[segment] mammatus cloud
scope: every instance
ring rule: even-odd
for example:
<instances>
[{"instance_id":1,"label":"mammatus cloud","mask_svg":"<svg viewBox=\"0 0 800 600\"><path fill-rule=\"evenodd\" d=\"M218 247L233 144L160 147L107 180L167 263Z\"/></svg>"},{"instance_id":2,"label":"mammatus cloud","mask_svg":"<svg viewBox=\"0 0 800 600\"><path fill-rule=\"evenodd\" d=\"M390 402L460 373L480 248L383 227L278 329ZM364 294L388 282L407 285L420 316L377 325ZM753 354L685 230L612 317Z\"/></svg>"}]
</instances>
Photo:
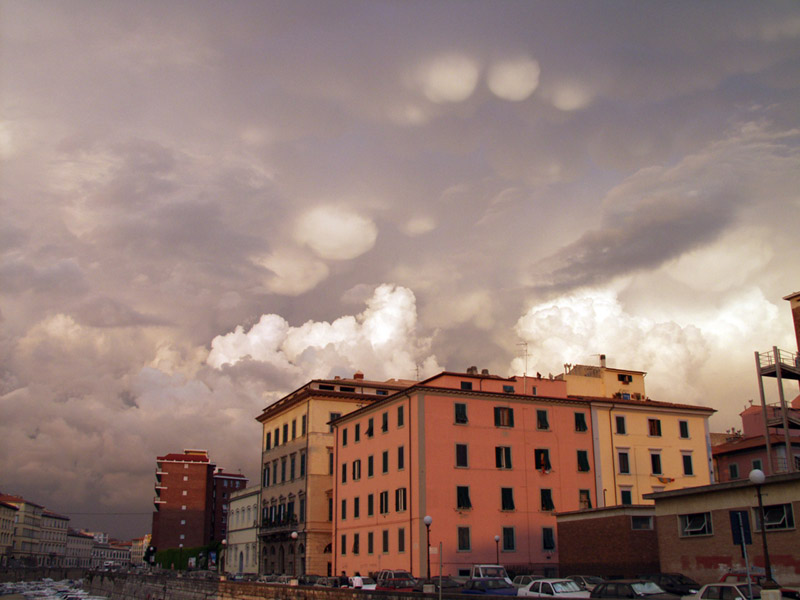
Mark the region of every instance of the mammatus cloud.
<instances>
[{"instance_id":1,"label":"mammatus cloud","mask_svg":"<svg viewBox=\"0 0 800 600\"><path fill-rule=\"evenodd\" d=\"M213 338L207 363L218 369L235 364L244 359L267 363L296 376L297 380L330 377L334 375L350 376L359 369L372 379L397 378L416 378L418 368L421 376L431 375L440 369L436 357L430 354L431 339L416 336L417 318L415 296L409 289L384 283L376 288L364 311L356 316L343 316L330 323L309 321L298 327L291 327L286 320L275 314L263 315L258 323L246 331L239 325L233 332Z\"/></svg>"},{"instance_id":2,"label":"mammatus cloud","mask_svg":"<svg viewBox=\"0 0 800 600\"><path fill-rule=\"evenodd\" d=\"M434 103L447 103L462 102L471 96L477 85L480 73L479 68L475 61L468 57L460 54L448 54L435 57L419 69L417 75L419 84L425 96Z\"/></svg>"},{"instance_id":3,"label":"mammatus cloud","mask_svg":"<svg viewBox=\"0 0 800 600\"><path fill-rule=\"evenodd\" d=\"M332 260L347 260L355 258L371 249L377 237L377 227L370 219L352 210L333 206L324 205L315 208L303 214L298 218L294 230L294 238L298 243L308 245L320 258Z\"/></svg>"},{"instance_id":4,"label":"mammatus cloud","mask_svg":"<svg viewBox=\"0 0 800 600\"><path fill-rule=\"evenodd\" d=\"M521 101L527 99L536 89L539 83L540 67L538 62L528 57L515 60L508 60L495 63L489 68L486 79L488 87L496 96L509 101Z\"/></svg>"}]
</instances>

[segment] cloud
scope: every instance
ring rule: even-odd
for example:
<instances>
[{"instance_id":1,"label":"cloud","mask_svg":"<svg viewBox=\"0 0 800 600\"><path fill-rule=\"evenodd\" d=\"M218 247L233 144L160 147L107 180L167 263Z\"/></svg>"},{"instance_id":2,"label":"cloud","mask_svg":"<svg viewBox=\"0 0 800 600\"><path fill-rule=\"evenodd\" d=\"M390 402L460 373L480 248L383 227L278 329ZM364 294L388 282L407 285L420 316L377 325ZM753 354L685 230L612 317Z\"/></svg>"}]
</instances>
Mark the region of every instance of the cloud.
<instances>
[{"instance_id":1,"label":"cloud","mask_svg":"<svg viewBox=\"0 0 800 600\"><path fill-rule=\"evenodd\" d=\"M233 365L246 358L271 365L296 376L297 380L344 375L349 376L358 369L374 379L395 378L414 378L418 367L426 374L432 374L439 368L435 356L430 354L430 338L418 337L416 331L417 317L415 296L409 289L383 283L375 289L364 311L356 316L342 316L330 323L309 321L298 327L291 327L284 318L274 314L263 315L258 322L246 332L242 326L227 334L213 338L207 364L219 369L227 365Z\"/></svg>"},{"instance_id":2,"label":"cloud","mask_svg":"<svg viewBox=\"0 0 800 600\"><path fill-rule=\"evenodd\" d=\"M325 263L307 255L303 252L288 249L279 249L254 261L272 272L266 283L266 287L269 292L294 296L302 294L314 288L329 275L329 269Z\"/></svg>"},{"instance_id":3,"label":"cloud","mask_svg":"<svg viewBox=\"0 0 800 600\"><path fill-rule=\"evenodd\" d=\"M475 61L464 55L455 53L437 56L419 69L417 76L423 92L428 99L435 103L455 103L464 101L470 97L476 88L480 74L478 66Z\"/></svg>"},{"instance_id":4,"label":"cloud","mask_svg":"<svg viewBox=\"0 0 800 600\"><path fill-rule=\"evenodd\" d=\"M376 225L368 218L352 210L333 206L323 205L310 210L299 217L294 229L294 238L298 243L308 245L320 258L332 260L349 260L357 257L371 249L374 245L378 234Z\"/></svg>"},{"instance_id":5,"label":"cloud","mask_svg":"<svg viewBox=\"0 0 800 600\"><path fill-rule=\"evenodd\" d=\"M508 101L521 101L527 99L536 89L539 83L540 67L538 62L529 58L521 58L514 60L508 60L497 62L490 67L486 77L488 88L497 96Z\"/></svg>"},{"instance_id":6,"label":"cloud","mask_svg":"<svg viewBox=\"0 0 800 600\"><path fill-rule=\"evenodd\" d=\"M407 235L414 237L428 233L436 228L436 222L434 218L430 216L419 216L408 220L400 226L402 231Z\"/></svg>"}]
</instances>

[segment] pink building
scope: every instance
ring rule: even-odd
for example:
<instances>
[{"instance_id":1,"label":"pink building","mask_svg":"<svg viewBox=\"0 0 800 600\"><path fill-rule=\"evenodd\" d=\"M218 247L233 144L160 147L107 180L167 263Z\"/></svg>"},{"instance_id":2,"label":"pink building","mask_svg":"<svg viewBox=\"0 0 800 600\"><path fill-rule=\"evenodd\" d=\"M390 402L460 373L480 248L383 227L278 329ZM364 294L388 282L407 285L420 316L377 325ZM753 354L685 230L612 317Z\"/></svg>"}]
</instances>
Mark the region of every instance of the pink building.
<instances>
[{"instance_id":1,"label":"pink building","mask_svg":"<svg viewBox=\"0 0 800 600\"><path fill-rule=\"evenodd\" d=\"M431 574L438 573L440 559L444 574L465 575L472 564L501 562L507 566L555 573L558 561L554 511L571 511L596 505L594 462L589 403L566 396L566 382L541 378L497 377L473 368L467 373L442 373L335 420L335 473L333 493L333 573L374 572L384 568L406 569L416 576L427 575L425 515L430 516Z\"/></svg>"}]
</instances>

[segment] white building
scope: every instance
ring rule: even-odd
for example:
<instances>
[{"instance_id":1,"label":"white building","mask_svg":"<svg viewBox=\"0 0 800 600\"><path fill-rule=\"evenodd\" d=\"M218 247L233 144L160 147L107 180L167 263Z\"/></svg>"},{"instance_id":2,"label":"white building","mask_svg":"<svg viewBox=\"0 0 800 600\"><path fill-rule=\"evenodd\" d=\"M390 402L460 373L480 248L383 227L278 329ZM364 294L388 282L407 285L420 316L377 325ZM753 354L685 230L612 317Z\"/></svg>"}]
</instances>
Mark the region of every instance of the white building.
<instances>
[{"instance_id":1,"label":"white building","mask_svg":"<svg viewBox=\"0 0 800 600\"><path fill-rule=\"evenodd\" d=\"M225 557L225 571L232 573L258 573L258 508L261 491L261 486L253 486L248 488L232 492L229 499L228 524Z\"/></svg>"}]
</instances>

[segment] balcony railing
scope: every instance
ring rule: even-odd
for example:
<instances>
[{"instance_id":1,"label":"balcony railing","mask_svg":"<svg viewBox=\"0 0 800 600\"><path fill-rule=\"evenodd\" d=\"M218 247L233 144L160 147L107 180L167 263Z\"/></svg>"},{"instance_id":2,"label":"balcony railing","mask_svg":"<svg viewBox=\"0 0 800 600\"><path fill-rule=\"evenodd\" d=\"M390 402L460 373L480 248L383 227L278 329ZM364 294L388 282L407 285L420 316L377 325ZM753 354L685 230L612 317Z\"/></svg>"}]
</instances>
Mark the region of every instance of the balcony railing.
<instances>
[{"instance_id":1,"label":"balcony railing","mask_svg":"<svg viewBox=\"0 0 800 600\"><path fill-rule=\"evenodd\" d=\"M294 516L290 517L287 517L283 519L276 519L269 521L269 520L262 524L260 528L261 534L265 533L279 531L289 529L295 529L298 524L298 519Z\"/></svg>"},{"instance_id":2,"label":"balcony railing","mask_svg":"<svg viewBox=\"0 0 800 600\"><path fill-rule=\"evenodd\" d=\"M782 368L786 368L795 369L800 368L800 355L797 353L781 349L777 349L777 358ZM758 353L759 369L770 369L776 367L776 361L775 352L771 351Z\"/></svg>"}]
</instances>

